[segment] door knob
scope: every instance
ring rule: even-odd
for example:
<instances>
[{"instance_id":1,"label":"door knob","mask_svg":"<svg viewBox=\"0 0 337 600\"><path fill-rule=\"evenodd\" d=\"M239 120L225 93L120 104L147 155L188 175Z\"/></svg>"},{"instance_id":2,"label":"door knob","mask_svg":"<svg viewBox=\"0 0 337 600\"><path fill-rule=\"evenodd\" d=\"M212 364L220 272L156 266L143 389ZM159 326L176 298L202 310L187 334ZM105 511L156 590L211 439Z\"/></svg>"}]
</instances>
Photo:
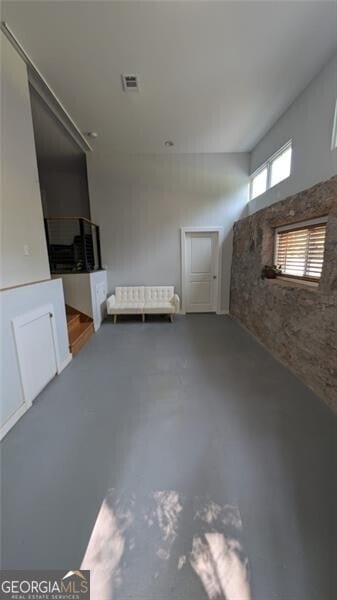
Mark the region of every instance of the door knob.
<instances>
[{"instance_id":1,"label":"door knob","mask_svg":"<svg viewBox=\"0 0 337 600\"><path fill-rule=\"evenodd\" d=\"M213 279L216 279L218 277L215 275L213 275Z\"/></svg>"}]
</instances>

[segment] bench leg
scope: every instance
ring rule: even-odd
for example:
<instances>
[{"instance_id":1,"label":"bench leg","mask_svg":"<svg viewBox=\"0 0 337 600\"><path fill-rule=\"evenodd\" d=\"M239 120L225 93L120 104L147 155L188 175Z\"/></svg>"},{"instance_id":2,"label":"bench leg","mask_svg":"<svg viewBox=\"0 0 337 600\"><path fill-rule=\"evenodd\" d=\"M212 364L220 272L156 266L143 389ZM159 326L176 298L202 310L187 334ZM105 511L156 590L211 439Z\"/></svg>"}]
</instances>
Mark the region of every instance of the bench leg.
<instances>
[{"instance_id":1,"label":"bench leg","mask_svg":"<svg viewBox=\"0 0 337 600\"><path fill-rule=\"evenodd\" d=\"M117 314L114 314L114 318L113 321L114 319L114 324L118 323L117 322Z\"/></svg>"},{"instance_id":2,"label":"bench leg","mask_svg":"<svg viewBox=\"0 0 337 600\"><path fill-rule=\"evenodd\" d=\"M171 324L173 322L174 318L174 316L172 312L169 316L170 318Z\"/></svg>"},{"instance_id":3,"label":"bench leg","mask_svg":"<svg viewBox=\"0 0 337 600\"><path fill-rule=\"evenodd\" d=\"M142 317L142 321L144 324L145 320L145 315L143 312Z\"/></svg>"}]
</instances>

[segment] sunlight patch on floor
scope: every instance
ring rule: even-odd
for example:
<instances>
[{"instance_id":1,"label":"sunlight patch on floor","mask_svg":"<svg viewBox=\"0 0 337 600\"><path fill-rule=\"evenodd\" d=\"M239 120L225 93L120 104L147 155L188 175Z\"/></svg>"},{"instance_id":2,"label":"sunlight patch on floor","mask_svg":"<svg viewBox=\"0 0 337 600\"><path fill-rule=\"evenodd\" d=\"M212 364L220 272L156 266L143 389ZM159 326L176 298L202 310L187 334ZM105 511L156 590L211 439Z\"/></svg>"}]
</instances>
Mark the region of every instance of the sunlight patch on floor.
<instances>
[{"instance_id":1,"label":"sunlight patch on floor","mask_svg":"<svg viewBox=\"0 0 337 600\"><path fill-rule=\"evenodd\" d=\"M101 506L81 567L91 571L91 596L93 600L109 600L128 597L137 592L137 598L148 600L158 597L159 589L164 590L168 568L175 583L178 597L185 578L198 577L204 589L206 600L250 600L248 561L242 546L242 523L240 513L236 506L224 505L196 497L190 502L174 490L158 490L146 496L138 497L134 494L117 494L115 490L110 490ZM136 582L140 572L147 582L147 589L137 588Z\"/></svg>"},{"instance_id":2,"label":"sunlight patch on floor","mask_svg":"<svg viewBox=\"0 0 337 600\"><path fill-rule=\"evenodd\" d=\"M194 536L192 551L190 555L190 564L200 578L202 582L208 597L211 600L219 599L230 600L250 600L250 590L248 578L247 561L241 557L242 548L238 541L230 539L226 539L222 533L206 533L204 538Z\"/></svg>"}]
</instances>

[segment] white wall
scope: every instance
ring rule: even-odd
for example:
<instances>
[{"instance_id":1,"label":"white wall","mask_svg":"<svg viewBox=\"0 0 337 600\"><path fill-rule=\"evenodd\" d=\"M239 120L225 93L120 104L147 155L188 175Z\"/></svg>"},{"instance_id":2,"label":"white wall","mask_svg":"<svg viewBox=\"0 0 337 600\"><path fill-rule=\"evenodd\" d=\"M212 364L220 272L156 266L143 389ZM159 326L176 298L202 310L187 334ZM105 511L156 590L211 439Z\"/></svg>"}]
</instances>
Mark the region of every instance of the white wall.
<instances>
[{"instance_id":1,"label":"white wall","mask_svg":"<svg viewBox=\"0 0 337 600\"><path fill-rule=\"evenodd\" d=\"M1 200L2 233L1 246L1 272L0 287L4 288L30 282L47 279L50 275L44 230L31 112L26 66L1 32L1 48L2 52L1 69L1 91L2 95L1 118L1 157L2 167ZM29 254L25 255L24 246Z\"/></svg>"},{"instance_id":2,"label":"white wall","mask_svg":"<svg viewBox=\"0 0 337 600\"><path fill-rule=\"evenodd\" d=\"M89 316L92 316L90 281L90 275L87 273L72 273L70 274L54 275L51 277L56 278L60 277L63 283L64 295L66 304Z\"/></svg>"},{"instance_id":3,"label":"white wall","mask_svg":"<svg viewBox=\"0 0 337 600\"><path fill-rule=\"evenodd\" d=\"M105 306L107 294L107 275L105 270L101 270L90 273L77 273L57 275L52 275L53 279L60 277L63 283L64 295L66 304L92 318L94 323L94 328L96 332L101 325L102 317L105 312Z\"/></svg>"},{"instance_id":4,"label":"white wall","mask_svg":"<svg viewBox=\"0 0 337 600\"><path fill-rule=\"evenodd\" d=\"M88 169L92 219L101 226L102 261L108 267L108 287L111 292L116 285L156 285L173 284L180 294L181 275L180 260L180 227L223 225L225 237L223 255L222 309L228 311L232 246L232 224L245 214L248 196L249 155L245 154L183 155L122 155L116 156L103 149L88 156Z\"/></svg>"},{"instance_id":5,"label":"white wall","mask_svg":"<svg viewBox=\"0 0 337 600\"><path fill-rule=\"evenodd\" d=\"M249 203L249 210L250 214L292 194L296 193L330 177L337 173L337 150L331 151L331 142L334 112L337 95L337 55L335 55L322 71L315 78L257 145L254 149L251 156L251 172L253 172L279 148L292 137L293 143L293 153L292 174L288 179L282 182Z\"/></svg>"},{"instance_id":6,"label":"white wall","mask_svg":"<svg viewBox=\"0 0 337 600\"><path fill-rule=\"evenodd\" d=\"M107 274L105 270L102 270L90 273L91 304L92 308L92 316L94 324L94 328L96 332L100 328L102 321L106 315L107 282Z\"/></svg>"},{"instance_id":7,"label":"white wall","mask_svg":"<svg viewBox=\"0 0 337 600\"><path fill-rule=\"evenodd\" d=\"M21 316L47 304L52 304L57 333L59 356L59 362L64 366L70 359L62 282L60 278L41 283L25 286L0 292L1 334L1 395L0 430L5 427L9 420L14 424L16 414L20 413L20 409L24 403L23 394L13 330L12 322L15 317Z\"/></svg>"},{"instance_id":8,"label":"white wall","mask_svg":"<svg viewBox=\"0 0 337 600\"><path fill-rule=\"evenodd\" d=\"M13 330L13 319L48 304L52 304L55 324L57 333L60 365L65 365L70 359L62 280L51 280L50 275L43 220L33 130L26 66L1 32L2 67L1 72L1 89L2 95L1 118L1 161L2 165L1 200L2 234L1 245L1 282L0 286L1 340L0 437L13 425L26 409L24 402ZM24 255L24 246L28 247L28 256ZM34 353L34 339L30 347ZM42 283L35 283L42 280L47 280Z\"/></svg>"}]
</instances>

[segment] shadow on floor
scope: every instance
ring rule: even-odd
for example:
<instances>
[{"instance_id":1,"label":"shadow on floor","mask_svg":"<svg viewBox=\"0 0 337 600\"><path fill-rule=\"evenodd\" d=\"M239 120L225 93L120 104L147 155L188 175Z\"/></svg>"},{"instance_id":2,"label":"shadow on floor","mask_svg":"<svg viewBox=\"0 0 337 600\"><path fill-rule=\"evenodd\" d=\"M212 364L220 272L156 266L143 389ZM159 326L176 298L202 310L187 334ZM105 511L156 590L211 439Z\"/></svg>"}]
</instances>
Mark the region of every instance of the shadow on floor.
<instances>
[{"instance_id":1,"label":"shadow on floor","mask_svg":"<svg viewBox=\"0 0 337 600\"><path fill-rule=\"evenodd\" d=\"M133 525L125 529L123 552L118 564L124 587L114 586L116 600L149 599L156 593L156 600L206 600L210 588L224 593L214 565L213 555L222 557L229 551L238 556L236 541L249 559L249 582L253 600L335 600L337 593L335 571L336 543L336 419L330 410L229 317L210 315L179 316L172 324L161 318L152 322L125 321L115 326L108 320L65 370L49 384L1 443L2 509L2 567L10 569L78 569L85 554L103 499L107 496L110 516L117 532L121 530L116 503L119 497L124 511L135 493L135 515ZM158 508L154 492L179 494L178 533L166 558L170 537L163 546L158 516L152 529L141 517ZM230 532L217 522L211 529L194 515L209 503L239 508L244 530ZM198 555L204 556L207 567L198 569ZM247 569L244 557L236 566ZM138 550L129 548L133 536Z\"/></svg>"},{"instance_id":2,"label":"shadow on floor","mask_svg":"<svg viewBox=\"0 0 337 600\"><path fill-rule=\"evenodd\" d=\"M156 491L140 498L136 493L117 494L115 490L110 490L100 509L81 567L90 570L91 584L91 593L93 600L106 600L132 598L140 598L146 600L172 600L168 590L168 581L174 581L185 589L185 597L193 598L199 586L195 574L199 579L209 600L251 600L248 576L248 561L242 547L242 522L237 506L222 505L196 497L190 504L176 491Z\"/></svg>"}]
</instances>

